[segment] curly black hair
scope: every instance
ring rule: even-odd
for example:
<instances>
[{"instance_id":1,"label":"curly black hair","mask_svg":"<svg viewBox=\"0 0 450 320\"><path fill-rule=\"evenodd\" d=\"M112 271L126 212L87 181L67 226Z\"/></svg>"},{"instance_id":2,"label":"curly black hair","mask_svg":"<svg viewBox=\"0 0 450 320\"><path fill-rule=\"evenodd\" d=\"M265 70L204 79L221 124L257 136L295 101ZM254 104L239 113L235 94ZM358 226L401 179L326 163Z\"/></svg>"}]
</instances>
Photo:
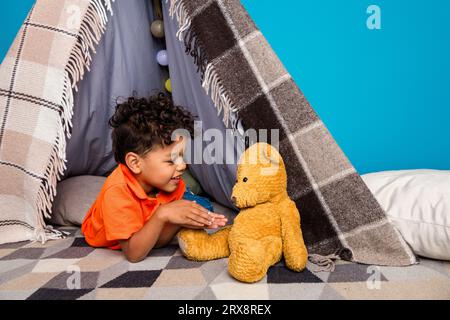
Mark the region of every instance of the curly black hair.
<instances>
[{"instance_id":1,"label":"curly black hair","mask_svg":"<svg viewBox=\"0 0 450 320\"><path fill-rule=\"evenodd\" d=\"M171 136L176 129L187 129L192 137L194 133L194 120L196 117L182 107L174 105L172 99L163 92L160 92L147 98L130 97L125 101L121 103L117 103L115 113L109 120L109 124L112 129L112 141L113 151L116 162L125 164L125 157L127 153L134 152L142 156L153 149L157 146L167 146L173 143Z\"/></svg>"}]
</instances>

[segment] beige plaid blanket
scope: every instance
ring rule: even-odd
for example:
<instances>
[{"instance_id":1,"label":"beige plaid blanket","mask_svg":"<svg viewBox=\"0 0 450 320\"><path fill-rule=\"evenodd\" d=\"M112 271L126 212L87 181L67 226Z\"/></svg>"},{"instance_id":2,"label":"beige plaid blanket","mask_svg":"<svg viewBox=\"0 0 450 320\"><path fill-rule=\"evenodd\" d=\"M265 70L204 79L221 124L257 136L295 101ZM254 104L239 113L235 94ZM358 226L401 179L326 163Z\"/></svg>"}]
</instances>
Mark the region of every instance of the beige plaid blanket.
<instances>
[{"instance_id":1,"label":"beige plaid blanket","mask_svg":"<svg viewBox=\"0 0 450 320\"><path fill-rule=\"evenodd\" d=\"M37 0L19 31L0 68L0 243L34 240L42 241L62 237L62 233L46 226L44 218L49 217L58 179L65 169L65 154L66 138L70 137L73 100L72 91L90 65L91 55L106 28L108 12L111 12L111 0Z\"/></svg>"}]
</instances>

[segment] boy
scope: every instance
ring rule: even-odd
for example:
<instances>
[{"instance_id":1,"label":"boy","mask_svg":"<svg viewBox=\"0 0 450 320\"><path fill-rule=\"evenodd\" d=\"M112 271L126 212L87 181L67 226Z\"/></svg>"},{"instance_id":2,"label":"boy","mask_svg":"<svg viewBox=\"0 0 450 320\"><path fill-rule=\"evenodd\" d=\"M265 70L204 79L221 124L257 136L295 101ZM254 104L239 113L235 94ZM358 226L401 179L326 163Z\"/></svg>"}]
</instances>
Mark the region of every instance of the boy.
<instances>
[{"instance_id":1,"label":"boy","mask_svg":"<svg viewBox=\"0 0 450 320\"><path fill-rule=\"evenodd\" d=\"M175 142L171 138L172 132L177 129L187 129L193 135L193 116L187 111L173 104L162 92L147 99L130 97L126 102L117 105L115 113L108 123L113 128L112 139L114 156L119 165L106 180L95 202L90 209L82 224L82 231L88 244L94 247L107 247L113 249L122 249L128 261L138 262L144 259L152 248L164 246L169 243L181 227L196 228L216 228L224 226L227 221L224 216L212 213L194 202L182 199L185 189L185 184L181 177L187 166L182 159L186 141L181 135Z\"/></svg>"}]
</instances>

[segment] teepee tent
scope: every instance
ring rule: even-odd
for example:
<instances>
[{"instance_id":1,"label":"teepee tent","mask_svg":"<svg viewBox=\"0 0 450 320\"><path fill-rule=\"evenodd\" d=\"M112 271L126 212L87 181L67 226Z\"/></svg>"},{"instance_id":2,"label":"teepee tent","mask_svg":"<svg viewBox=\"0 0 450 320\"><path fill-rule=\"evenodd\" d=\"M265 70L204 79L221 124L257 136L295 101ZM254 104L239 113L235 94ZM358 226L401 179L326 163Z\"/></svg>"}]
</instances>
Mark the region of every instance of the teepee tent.
<instances>
[{"instance_id":1,"label":"teepee tent","mask_svg":"<svg viewBox=\"0 0 450 320\"><path fill-rule=\"evenodd\" d=\"M225 140L224 152L239 155L245 150L245 133L250 129L269 129L268 142L272 142L270 129L278 129L279 139L278 148L284 159L288 176L288 192L301 213L303 234L311 256L325 256L369 264L390 265L408 265L416 263L416 258L401 236L391 224L380 206L269 45L239 0L162 0L165 39L156 39L150 35L149 26L157 15L150 0L37 0L0 68L0 243L33 240L47 241L63 235L45 224L45 217L50 217L58 180L77 175L107 175L116 165L113 159L107 119L111 116L116 98L129 96L133 92L144 96L163 89L165 79L170 76L174 102L187 108L201 119L203 131L216 128L226 137L230 129L237 141ZM192 163L189 168L208 194L223 205L233 208L230 197L236 174L236 163ZM170 75L161 68L154 57L163 47L167 48ZM193 149L206 147L202 145L193 145Z\"/></svg>"}]
</instances>

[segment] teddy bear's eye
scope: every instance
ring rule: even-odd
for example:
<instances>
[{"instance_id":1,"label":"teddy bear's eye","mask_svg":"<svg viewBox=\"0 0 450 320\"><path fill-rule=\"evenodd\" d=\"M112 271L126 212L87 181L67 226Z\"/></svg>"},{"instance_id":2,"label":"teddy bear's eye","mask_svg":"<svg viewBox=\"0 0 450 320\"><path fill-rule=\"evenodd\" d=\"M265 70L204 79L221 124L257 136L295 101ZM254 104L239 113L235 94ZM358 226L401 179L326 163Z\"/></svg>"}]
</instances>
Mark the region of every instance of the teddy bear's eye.
<instances>
[{"instance_id":1,"label":"teddy bear's eye","mask_svg":"<svg viewBox=\"0 0 450 320\"><path fill-rule=\"evenodd\" d=\"M246 178L245 176L243 179L243 182L247 182L248 180L247 176Z\"/></svg>"}]
</instances>

